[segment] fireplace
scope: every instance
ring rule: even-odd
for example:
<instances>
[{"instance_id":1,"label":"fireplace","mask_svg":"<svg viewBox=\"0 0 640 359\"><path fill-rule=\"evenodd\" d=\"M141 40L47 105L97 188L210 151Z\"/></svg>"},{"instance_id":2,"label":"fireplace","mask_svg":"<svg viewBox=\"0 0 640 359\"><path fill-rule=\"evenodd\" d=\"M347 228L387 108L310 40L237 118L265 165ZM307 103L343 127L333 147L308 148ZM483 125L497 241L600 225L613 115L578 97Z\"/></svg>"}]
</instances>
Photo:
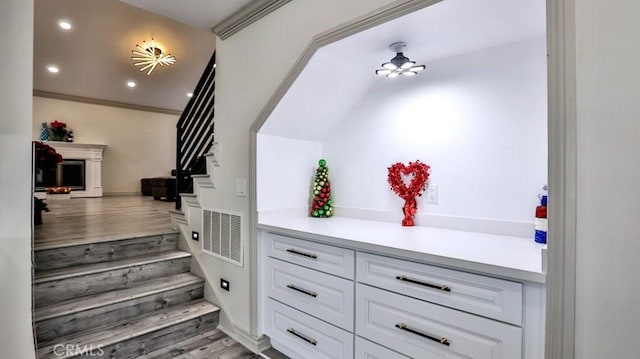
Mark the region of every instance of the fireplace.
<instances>
[{"instance_id":1,"label":"fireplace","mask_svg":"<svg viewBox=\"0 0 640 359\"><path fill-rule=\"evenodd\" d=\"M41 198L46 198L45 187L51 187L62 186L72 188L71 197L102 197L101 167L103 152L106 146L99 144L85 144L50 141L46 143L55 149L65 159L56 167L46 171L34 172L35 182L36 197Z\"/></svg>"},{"instance_id":2,"label":"fireplace","mask_svg":"<svg viewBox=\"0 0 640 359\"><path fill-rule=\"evenodd\" d=\"M62 163L58 164L57 173L57 180L58 186L70 187L73 190L86 190L85 179L85 160L78 160L74 159L68 160L65 159Z\"/></svg>"},{"instance_id":3,"label":"fireplace","mask_svg":"<svg viewBox=\"0 0 640 359\"><path fill-rule=\"evenodd\" d=\"M57 167L46 171L36 169L35 180L35 191L44 191L48 187L69 187L73 191L84 191L86 188L86 183L85 160L81 159L64 159L63 162L58 164Z\"/></svg>"}]
</instances>

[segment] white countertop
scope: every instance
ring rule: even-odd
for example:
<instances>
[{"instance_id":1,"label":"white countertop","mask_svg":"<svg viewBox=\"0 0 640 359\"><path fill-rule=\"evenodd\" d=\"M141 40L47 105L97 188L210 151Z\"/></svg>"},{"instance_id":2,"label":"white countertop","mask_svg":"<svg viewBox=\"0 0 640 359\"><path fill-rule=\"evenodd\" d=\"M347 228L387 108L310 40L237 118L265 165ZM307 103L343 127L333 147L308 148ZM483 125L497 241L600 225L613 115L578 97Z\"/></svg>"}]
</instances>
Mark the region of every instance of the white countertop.
<instances>
[{"instance_id":1,"label":"white countertop","mask_svg":"<svg viewBox=\"0 0 640 359\"><path fill-rule=\"evenodd\" d=\"M542 250L546 245L535 243L533 237L527 238L420 226L402 227L400 223L393 223L340 217L324 218L314 218L302 215L292 215L292 211L259 212L258 228L271 232L371 252L430 263L510 279L544 283L546 276L542 271Z\"/></svg>"}]
</instances>

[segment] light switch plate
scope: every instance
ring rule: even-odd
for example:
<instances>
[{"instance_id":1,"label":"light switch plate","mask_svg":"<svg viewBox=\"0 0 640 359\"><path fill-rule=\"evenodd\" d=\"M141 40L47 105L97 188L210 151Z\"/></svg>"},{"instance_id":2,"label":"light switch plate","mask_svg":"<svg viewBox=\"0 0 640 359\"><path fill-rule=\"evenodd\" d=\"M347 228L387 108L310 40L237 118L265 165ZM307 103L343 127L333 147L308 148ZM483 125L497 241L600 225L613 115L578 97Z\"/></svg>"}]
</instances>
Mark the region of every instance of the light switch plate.
<instances>
[{"instance_id":1,"label":"light switch plate","mask_svg":"<svg viewBox=\"0 0 640 359\"><path fill-rule=\"evenodd\" d=\"M236 196L241 197L246 197L247 195L247 179L243 178L236 178Z\"/></svg>"}]
</instances>

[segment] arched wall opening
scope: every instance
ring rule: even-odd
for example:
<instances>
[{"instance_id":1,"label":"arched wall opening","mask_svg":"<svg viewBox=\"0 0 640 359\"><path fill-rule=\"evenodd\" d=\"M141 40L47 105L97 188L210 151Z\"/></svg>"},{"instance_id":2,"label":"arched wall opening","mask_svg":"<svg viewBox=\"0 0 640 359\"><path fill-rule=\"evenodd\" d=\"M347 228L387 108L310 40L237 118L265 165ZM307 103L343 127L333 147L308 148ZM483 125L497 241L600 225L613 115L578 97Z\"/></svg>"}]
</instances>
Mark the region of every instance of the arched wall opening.
<instances>
[{"instance_id":1,"label":"arched wall opening","mask_svg":"<svg viewBox=\"0 0 640 359\"><path fill-rule=\"evenodd\" d=\"M429 183L438 187L438 203L428 203L426 195L418 199L417 225L434 226L524 236L533 232L533 211L547 179L547 66L545 3L540 1L514 2L496 1L480 3L466 0L446 0L322 47L317 51L257 132L257 212L290 210L306 214L309 206L311 181L319 158L327 159L337 216L399 222L403 201L388 189L386 168L396 162L423 161L431 166ZM409 45L405 55L426 66L426 70L413 77L390 79L375 76L374 70L394 55L386 46L395 41L406 41Z\"/></svg>"},{"instance_id":2,"label":"arched wall opening","mask_svg":"<svg viewBox=\"0 0 640 359\"><path fill-rule=\"evenodd\" d=\"M572 30L575 25L573 14L574 2L548 0L546 17L548 62L548 177L550 198L555 199L548 204L552 215L549 224L549 232L552 239L549 245L548 270L546 274L547 292L546 357L574 357L575 318L575 260L576 170L575 166L576 152L575 132L576 116L574 102L576 93L575 72L575 36ZM256 224L259 228L257 196L258 178L258 141L263 125L268 122L272 113L316 52L324 46L375 26L440 2L436 0L426 0L395 4L350 22L343 26L318 35L312 40L256 119L250 130L250 178L251 236L254 249L250 253L252 263L256 262L258 253L255 246L259 246ZM310 172L317 158L309 155L311 164L304 160L304 183L310 187ZM259 305L255 300L252 304L253 330L260 327L256 321ZM251 275L253 293L258 293L258 274L254 266ZM291 186L293 182L288 180L283 186ZM286 173L282 173L282 178L286 178ZM292 212L298 213L300 207ZM291 167L296 163L288 162ZM299 140L289 138L294 142Z\"/></svg>"}]
</instances>

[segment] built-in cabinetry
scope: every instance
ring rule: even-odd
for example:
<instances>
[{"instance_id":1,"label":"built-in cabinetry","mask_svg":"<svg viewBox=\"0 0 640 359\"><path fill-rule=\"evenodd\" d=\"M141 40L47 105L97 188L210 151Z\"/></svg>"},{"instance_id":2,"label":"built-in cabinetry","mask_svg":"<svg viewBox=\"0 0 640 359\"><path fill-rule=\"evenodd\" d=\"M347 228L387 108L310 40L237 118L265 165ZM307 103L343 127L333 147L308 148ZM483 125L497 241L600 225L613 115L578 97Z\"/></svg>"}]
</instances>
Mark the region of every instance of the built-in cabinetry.
<instances>
[{"instance_id":1,"label":"built-in cabinetry","mask_svg":"<svg viewBox=\"0 0 640 359\"><path fill-rule=\"evenodd\" d=\"M354 345L354 275L355 251L347 249L291 238L266 232L263 245L264 287L266 300L264 321L265 331L270 337L274 347L293 358L352 358Z\"/></svg>"},{"instance_id":2,"label":"built-in cabinetry","mask_svg":"<svg viewBox=\"0 0 640 359\"><path fill-rule=\"evenodd\" d=\"M271 338L272 346L292 358L355 358L359 359L432 358L482 358L541 359L544 320L543 285L478 273L473 273L387 253L382 246L379 251L364 250L346 240L343 246L321 241L262 230L259 237L261 242L263 332Z\"/></svg>"}]
</instances>

